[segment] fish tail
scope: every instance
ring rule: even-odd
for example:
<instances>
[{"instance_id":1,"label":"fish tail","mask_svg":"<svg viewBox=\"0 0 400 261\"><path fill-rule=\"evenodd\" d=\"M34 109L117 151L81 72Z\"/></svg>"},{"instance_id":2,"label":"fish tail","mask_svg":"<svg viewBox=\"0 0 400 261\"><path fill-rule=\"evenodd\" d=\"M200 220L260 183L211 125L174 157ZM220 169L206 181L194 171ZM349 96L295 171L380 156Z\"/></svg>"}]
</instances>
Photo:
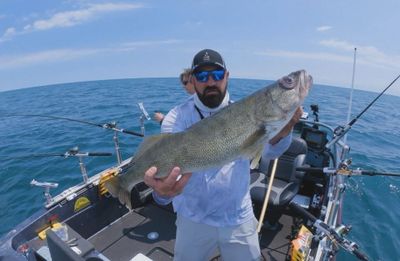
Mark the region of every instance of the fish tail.
<instances>
[{"instance_id":1,"label":"fish tail","mask_svg":"<svg viewBox=\"0 0 400 261\"><path fill-rule=\"evenodd\" d=\"M121 204L125 204L129 209L132 209L131 195L129 191L125 190L120 184L119 177L111 177L105 184L105 186L109 192L113 197L118 197L118 198L121 203Z\"/></svg>"}]
</instances>

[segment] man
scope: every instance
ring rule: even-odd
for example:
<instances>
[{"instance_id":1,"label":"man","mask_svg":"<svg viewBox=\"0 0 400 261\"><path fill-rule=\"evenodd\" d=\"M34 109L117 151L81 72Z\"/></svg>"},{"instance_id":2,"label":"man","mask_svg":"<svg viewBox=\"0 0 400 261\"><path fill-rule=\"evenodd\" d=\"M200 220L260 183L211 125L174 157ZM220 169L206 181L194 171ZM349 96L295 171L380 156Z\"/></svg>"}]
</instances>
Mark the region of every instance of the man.
<instances>
[{"instance_id":1,"label":"man","mask_svg":"<svg viewBox=\"0 0 400 261\"><path fill-rule=\"evenodd\" d=\"M256 228L258 222L254 216L249 192L250 172L250 164L248 160L239 159L218 168L182 175L178 166L173 169L169 176L163 179L155 179L154 175L158 172L154 166L145 173L144 181L154 189L153 196L156 202L160 204L169 204L172 200L174 209L177 214L177 231L175 249L175 260L209 260L218 248L223 260L259 260L261 256ZM183 131L202 119L212 115L230 103L227 87L229 73L220 54L213 50L205 49L196 54L193 60L191 81L194 85L195 95L184 103L172 109L165 118L161 128L161 132L179 132ZM287 149L291 141L291 130L302 114L300 108L289 123L265 147L263 156L273 158L277 157Z\"/></svg>"},{"instance_id":2,"label":"man","mask_svg":"<svg viewBox=\"0 0 400 261\"><path fill-rule=\"evenodd\" d=\"M190 96L194 94L195 92L194 87L191 81L190 82L191 73L191 69L186 67L180 75L180 81L182 85L186 91ZM161 124L165 116L164 114L158 111L156 111L153 116L154 120L160 123Z\"/></svg>"},{"instance_id":3,"label":"man","mask_svg":"<svg viewBox=\"0 0 400 261\"><path fill-rule=\"evenodd\" d=\"M182 85L186 91L189 95L193 95L195 92L195 90L193 84L190 80L191 76L191 72L192 72L190 68L187 68L183 70L183 71L180 75L180 80Z\"/></svg>"}]
</instances>

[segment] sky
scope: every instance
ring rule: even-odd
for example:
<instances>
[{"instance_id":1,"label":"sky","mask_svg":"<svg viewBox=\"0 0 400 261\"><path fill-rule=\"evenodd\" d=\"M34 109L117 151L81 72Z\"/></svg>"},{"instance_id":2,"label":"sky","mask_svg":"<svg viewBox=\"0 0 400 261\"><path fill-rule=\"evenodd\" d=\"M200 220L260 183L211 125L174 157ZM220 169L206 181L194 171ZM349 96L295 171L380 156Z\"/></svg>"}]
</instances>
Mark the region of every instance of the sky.
<instances>
[{"instance_id":1,"label":"sky","mask_svg":"<svg viewBox=\"0 0 400 261\"><path fill-rule=\"evenodd\" d=\"M369 0L318 0L255 0L237 1L199 0L195 1L173 0L121 1L103 0L0 0L0 91L61 83L111 79L154 77L178 77L183 68L189 67L193 56L201 49L210 48L219 51L224 58L231 78L242 78L275 80L295 70L306 69L313 77L315 83L343 87L351 87L354 55L354 48L357 48L354 88L377 92L382 90L400 74L400 36L398 28L400 24L400 0L375 1ZM389 89L388 93L400 96L400 80Z\"/></svg>"}]
</instances>

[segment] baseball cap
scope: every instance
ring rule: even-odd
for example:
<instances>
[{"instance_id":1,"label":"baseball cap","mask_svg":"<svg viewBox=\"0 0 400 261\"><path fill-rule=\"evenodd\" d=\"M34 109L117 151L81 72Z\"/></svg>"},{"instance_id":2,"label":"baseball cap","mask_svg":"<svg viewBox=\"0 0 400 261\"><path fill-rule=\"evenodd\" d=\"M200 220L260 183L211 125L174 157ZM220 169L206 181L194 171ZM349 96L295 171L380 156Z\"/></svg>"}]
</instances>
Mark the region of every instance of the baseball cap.
<instances>
[{"instance_id":1,"label":"baseball cap","mask_svg":"<svg viewBox=\"0 0 400 261\"><path fill-rule=\"evenodd\" d=\"M215 65L224 69L226 68L225 65L224 61L221 55L217 52L211 49L205 49L200 51L194 56L192 66L192 72L195 73L197 69L198 69L203 66L208 65Z\"/></svg>"}]
</instances>

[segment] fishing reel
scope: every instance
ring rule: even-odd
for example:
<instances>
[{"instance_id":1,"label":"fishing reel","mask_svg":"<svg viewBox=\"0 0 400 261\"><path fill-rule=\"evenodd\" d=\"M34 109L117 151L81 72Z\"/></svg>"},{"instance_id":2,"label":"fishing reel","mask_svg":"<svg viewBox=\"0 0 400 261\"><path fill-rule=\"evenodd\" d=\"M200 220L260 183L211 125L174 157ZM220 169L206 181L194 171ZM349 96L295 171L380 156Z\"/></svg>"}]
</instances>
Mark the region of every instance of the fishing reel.
<instances>
[{"instance_id":1,"label":"fishing reel","mask_svg":"<svg viewBox=\"0 0 400 261\"><path fill-rule=\"evenodd\" d=\"M315 122L319 122L319 117L318 112L319 114L319 108L317 104L314 104L310 105L310 107L313 113L314 119Z\"/></svg>"},{"instance_id":2,"label":"fishing reel","mask_svg":"<svg viewBox=\"0 0 400 261\"><path fill-rule=\"evenodd\" d=\"M332 249L329 255L332 257L334 257L340 248L340 247L354 255L361 260L368 261L368 257L363 253L359 249L358 245L356 243L349 240L344 237L350 230L351 226L340 225L336 228L332 228L321 220L317 218L309 212L297 204L292 201L289 205L290 208L311 222L311 226L316 230L314 239L319 241L327 237L329 238L332 243Z\"/></svg>"},{"instance_id":3,"label":"fishing reel","mask_svg":"<svg viewBox=\"0 0 400 261\"><path fill-rule=\"evenodd\" d=\"M351 162L352 164L352 160L351 158L343 160L340 164L336 172L336 174L345 175L350 175L352 171L350 168Z\"/></svg>"},{"instance_id":4,"label":"fishing reel","mask_svg":"<svg viewBox=\"0 0 400 261\"><path fill-rule=\"evenodd\" d=\"M117 127L117 122L115 121L111 121L113 122L103 124L103 128L108 129L113 129Z\"/></svg>"},{"instance_id":5,"label":"fishing reel","mask_svg":"<svg viewBox=\"0 0 400 261\"><path fill-rule=\"evenodd\" d=\"M78 146L76 146L70 149L66 152L65 151L64 158L67 158L71 156L77 156L78 152L79 154L79 150Z\"/></svg>"},{"instance_id":6,"label":"fishing reel","mask_svg":"<svg viewBox=\"0 0 400 261\"><path fill-rule=\"evenodd\" d=\"M140 121L141 125L141 133L144 137L145 133L145 129L144 122L146 120L151 120L151 118L145 108L142 102L139 102L138 104L139 108L141 111Z\"/></svg>"}]
</instances>

